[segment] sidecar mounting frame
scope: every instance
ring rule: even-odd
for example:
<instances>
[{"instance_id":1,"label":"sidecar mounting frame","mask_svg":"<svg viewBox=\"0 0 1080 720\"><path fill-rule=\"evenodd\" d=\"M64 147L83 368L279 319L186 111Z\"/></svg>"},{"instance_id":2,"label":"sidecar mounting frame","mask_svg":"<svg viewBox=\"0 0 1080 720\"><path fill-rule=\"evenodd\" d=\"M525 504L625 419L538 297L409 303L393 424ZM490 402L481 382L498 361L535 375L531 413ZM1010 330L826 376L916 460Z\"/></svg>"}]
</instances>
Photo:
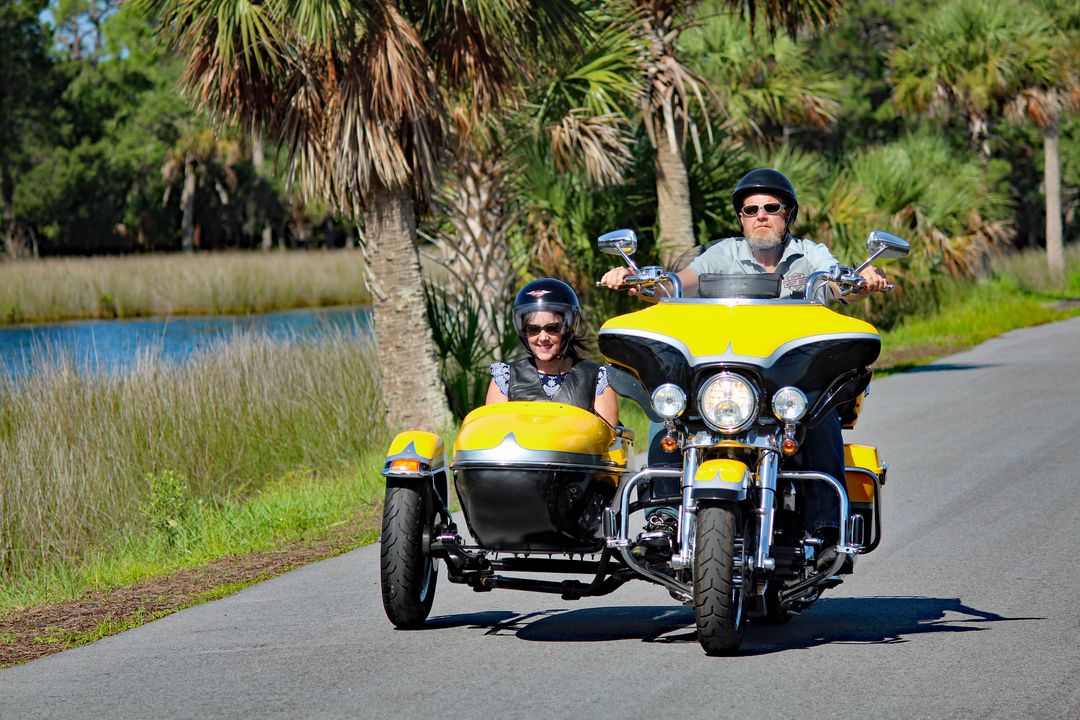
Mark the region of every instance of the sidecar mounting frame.
<instances>
[{"instance_id":1,"label":"sidecar mounting frame","mask_svg":"<svg viewBox=\"0 0 1080 720\"><path fill-rule=\"evenodd\" d=\"M464 545L454 526L450 525L441 532L431 544L430 556L444 560L447 566L449 581L468 585L478 592L486 592L498 588L557 594L565 601L610 594L634 577L635 573L624 566L611 550L603 549L598 560L591 560L555 557L559 553L548 553L548 557L535 557L515 553L512 557L491 556L487 550ZM499 575L497 571L524 573L547 573L591 575L593 579L587 584L575 579L554 581Z\"/></svg>"}]
</instances>

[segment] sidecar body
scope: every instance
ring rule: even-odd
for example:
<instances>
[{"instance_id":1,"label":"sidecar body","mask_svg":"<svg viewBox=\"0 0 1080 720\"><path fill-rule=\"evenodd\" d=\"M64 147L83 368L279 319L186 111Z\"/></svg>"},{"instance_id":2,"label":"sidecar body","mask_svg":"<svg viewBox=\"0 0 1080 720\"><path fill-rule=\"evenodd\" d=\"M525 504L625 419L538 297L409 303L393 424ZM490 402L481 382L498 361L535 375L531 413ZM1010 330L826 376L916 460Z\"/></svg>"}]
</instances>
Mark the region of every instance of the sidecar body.
<instances>
[{"instance_id":1,"label":"sidecar body","mask_svg":"<svg viewBox=\"0 0 1080 720\"><path fill-rule=\"evenodd\" d=\"M630 435L612 428L597 415L572 406L548 402L509 402L480 407L464 418L452 455L452 467L455 486L471 536L478 546L492 551L568 553L596 553L605 547L601 527L602 511L611 504L621 474L626 471L630 448Z\"/></svg>"}]
</instances>

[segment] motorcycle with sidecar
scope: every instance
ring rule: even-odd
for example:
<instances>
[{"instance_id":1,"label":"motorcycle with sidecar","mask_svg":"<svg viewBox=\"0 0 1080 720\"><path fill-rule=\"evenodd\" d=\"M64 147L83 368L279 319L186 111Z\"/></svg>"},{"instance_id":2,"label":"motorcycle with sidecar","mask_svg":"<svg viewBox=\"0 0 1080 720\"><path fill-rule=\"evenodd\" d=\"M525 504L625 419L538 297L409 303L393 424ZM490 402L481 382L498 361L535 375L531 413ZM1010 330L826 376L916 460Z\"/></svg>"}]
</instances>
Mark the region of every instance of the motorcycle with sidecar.
<instances>
[{"instance_id":1,"label":"motorcycle with sidecar","mask_svg":"<svg viewBox=\"0 0 1080 720\"><path fill-rule=\"evenodd\" d=\"M905 241L881 230L869 233L867 260L857 268L839 267L807 277L801 299L780 299L779 279L767 276L701 276L698 298L683 298L678 275L657 266L635 266L636 235L623 229L598 238L599 250L623 258L632 269L626 285L662 295L656 304L608 320L599 331L599 349L608 362L608 379L615 391L641 405L665 454L665 462L640 462L633 453L634 431L607 423L595 413L553 402L507 402L477 408L464 419L449 456L439 435L418 429L401 433L391 442L383 472L387 482L381 540L381 589L386 616L398 628L418 628L431 612L441 562L449 580L483 591L511 589L557 594L566 600L607 595L632 579L660 585L677 601L694 608L699 643L710 656L737 652L748 620L778 624L806 608L853 571L856 557L873 551L882 540L881 505L887 470L873 446L844 444L844 477L788 467L809 429L835 411L845 429L855 426L880 347L880 338L873 325L829 309L828 301L861 290L860 270L876 259L902 257L910 248ZM824 539L811 533L805 518L805 496L822 491L836 495L835 536ZM635 521L658 507L671 508L675 522L661 547ZM470 539L464 538L450 511L450 485L456 490ZM676 490L656 492L664 483Z\"/></svg>"}]
</instances>

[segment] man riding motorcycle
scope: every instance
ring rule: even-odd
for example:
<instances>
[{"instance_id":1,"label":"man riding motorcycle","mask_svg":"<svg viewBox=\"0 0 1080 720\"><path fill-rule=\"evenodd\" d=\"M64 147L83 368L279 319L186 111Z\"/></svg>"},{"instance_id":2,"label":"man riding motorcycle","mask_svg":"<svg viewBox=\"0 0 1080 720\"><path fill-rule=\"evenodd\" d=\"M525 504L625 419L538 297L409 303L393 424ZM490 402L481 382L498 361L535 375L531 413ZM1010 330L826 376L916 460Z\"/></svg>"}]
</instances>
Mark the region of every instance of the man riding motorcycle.
<instances>
[{"instance_id":1,"label":"man riding motorcycle","mask_svg":"<svg viewBox=\"0 0 1080 720\"><path fill-rule=\"evenodd\" d=\"M774 274L780 276L780 297L801 297L808 277L815 272L828 270L840 263L825 245L791 235L790 229L797 217L799 207L796 189L785 175L771 168L755 168L742 177L733 191L732 203L744 236L721 239L711 244L687 266L676 273L683 285L683 297L697 297L702 276L713 274ZM823 472L835 477L843 477L844 461L840 420L833 410L816 426L807 430L800 452L793 460L792 467ZM837 501L832 492L826 490L807 497L807 530L830 543L836 535ZM859 273L865 285L862 291L845 296L843 302L862 300L873 292L885 290L889 285L885 274L878 268L868 266ZM679 464L679 453L665 453L659 448L660 424L650 426L649 465ZM662 533L672 533L674 511L667 515L662 511L650 516L646 534L664 540ZM622 265L605 273L597 284L619 290L633 270ZM678 491L678 479L665 478L653 481L652 494L657 497L674 496ZM630 293L648 302L655 302L657 298L631 289ZM825 566L832 562L833 556L824 553L818 563Z\"/></svg>"}]
</instances>

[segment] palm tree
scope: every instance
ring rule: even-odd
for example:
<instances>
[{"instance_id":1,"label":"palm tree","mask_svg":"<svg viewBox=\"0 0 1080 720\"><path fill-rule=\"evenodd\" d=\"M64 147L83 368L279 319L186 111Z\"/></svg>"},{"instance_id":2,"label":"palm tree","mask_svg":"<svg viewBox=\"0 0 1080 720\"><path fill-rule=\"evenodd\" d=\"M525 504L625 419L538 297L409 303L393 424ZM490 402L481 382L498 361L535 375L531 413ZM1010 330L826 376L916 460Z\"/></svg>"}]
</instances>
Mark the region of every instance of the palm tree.
<instances>
[{"instance_id":1,"label":"palm tree","mask_svg":"<svg viewBox=\"0 0 1080 720\"><path fill-rule=\"evenodd\" d=\"M411 423L435 429L449 427L451 416L439 378L437 359L426 311L417 244L416 214L427 206L437 182L447 120L443 88L469 89L477 117L502 103L523 53L512 41L528 33L549 38L565 34L572 8L556 0L525 7L515 2L399 4L390 0L327 3L314 0L269 0L265 2L173 0L158 3L142 0L145 9L161 18L159 31L188 58L183 87L222 123L233 123L265 135L286 147L293 175L305 191L364 221L364 249L375 330L383 361L383 388L391 430Z\"/></svg>"},{"instance_id":2,"label":"palm tree","mask_svg":"<svg viewBox=\"0 0 1080 720\"><path fill-rule=\"evenodd\" d=\"M785 35L770 36L762 28L750 33L744 22L725 14L703 15L702 22L688 35L686 45L698 59L698 67L717 95L725 120L726 129L743 142L757 140L769 146L787 142L794 127L825 128L834 121L839 105L840 83L828 74L812 72L806 48ZM783 128L779 136L769 136L770 126Z\"/></svg>"},{"instance_id":3,"label":"palm tree","mask_svg":"<svg viewBox=\"0 0 1080 720\"><path fill-rule=\"evenodd\" d=\"M693 220L691 215L689 180L684 152L687 141L691 141L700 160L702 156L700 131L694 117L693 104L701 111L708 135L711 137L706 100L706 85L700 71L681 61L680 35L695 23L696 0L636 0L634 4L641 14L640 33L645 49L641 111L648 136L656 152L657 216L664 264L668 264L694 244ZM759 18L763 18L768 32L774 36L782 27L791 37L803 24L822 25L832 19L839 7L839 0L806 0L797 4L781 0L715 0L704 13L709 15L724 11L740 13L749 20L748 30L752 34Z\"/></svg>"},{"instance_id":4,"label":"palm tree","mask_svg":"<svg viewBox=\"0 0 1080 720\"><path fill-rule=\"evenodd\" d=\"M1068 35L1055 28L1055 23L1034 5L994 0L963 0L947 5L927 16L915 32L916 42L893 53L892 62L895 73L894 100L904 110L948 117L956 109L964 114L972 143L988 158L991 152L989 138L993 121L1005 114L1011 104L1013 114L1026 116L1044 130L1047 219L1047 247L1049 271L1058 277L1064 272L1060 212L1061 205L1057 135L1062 110L1080 104L1080 87L1075 70L1075 51L1069 51Z\"/></svg>"},{"instance_id":5,"label":"palm tree","mask_svg":"<svg viewBox=\"0 0 1080 720\"><path fill-rule=\"evenodd\" d=\"M512 248L514 238L530 235L520 221L531 213L528 196L543 164L567 178L576 173L592 188L619 184L631 159L632 136L626 111L635 98L638 72L636 50L626 22L602 5L590 9L577 31L578 41L571 48L539 48L532 64L516 67L518 90L503 107L476 122L463 104L453 108L447 180L436 197L446 223L430 236L445 269L447 301L479 314L480 338L486 348L499 348L506 331L504 309L510 301L531 253L523 242Z\"/></svg>"}]
</instances>

